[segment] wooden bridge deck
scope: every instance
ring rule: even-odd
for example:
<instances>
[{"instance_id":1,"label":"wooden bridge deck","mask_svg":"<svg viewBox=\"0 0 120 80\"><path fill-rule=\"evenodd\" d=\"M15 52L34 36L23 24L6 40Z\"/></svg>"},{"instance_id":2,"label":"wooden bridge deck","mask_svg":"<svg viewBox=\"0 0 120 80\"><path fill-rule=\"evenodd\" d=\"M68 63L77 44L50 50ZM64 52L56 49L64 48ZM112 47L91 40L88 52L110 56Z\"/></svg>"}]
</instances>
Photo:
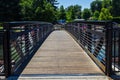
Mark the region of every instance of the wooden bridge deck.
<instances>
[{"instance_id":1,"label":"wooden bridge deck","mask_svg":"<svg viewBox=\"0 0 120 80\"><path fill-rule=\"evenodd\" d=\"M97 77L97 79L91 79L94 80L107 80L107 78L105 77L104 74L96 65L84 51L76 42L67 32L63 31L56 31L52 32L39 49L31 60L23 71L20 77L18 78L24 80L23 77L27 76L28 77L32 76L48 75L46 76L50 75L54 76L55 75L60 75L64 76L65 75L69 76L74 75L81 75L86 76L90 75L93 76L97 76ZM99 76L104 76L103 78L98 77ZM27 80L26 78L25 80ZM87 80L89 80L88 78Z\"/></svg>"}]
</instances>

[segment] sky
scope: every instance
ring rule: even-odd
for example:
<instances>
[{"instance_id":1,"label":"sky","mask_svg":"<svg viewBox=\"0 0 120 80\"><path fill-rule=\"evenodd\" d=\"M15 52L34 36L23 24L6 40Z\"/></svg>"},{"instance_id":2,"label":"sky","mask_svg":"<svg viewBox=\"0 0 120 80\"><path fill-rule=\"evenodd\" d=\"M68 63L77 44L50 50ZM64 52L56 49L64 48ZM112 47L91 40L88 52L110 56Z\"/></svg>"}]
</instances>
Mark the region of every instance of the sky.
<instances>
[{"instance_id":1,"label":"sky","mask_svg":"<svg viewBox=\"0 0 120 80\"><path fill-rule=\"evenodd\" d=\"M90 8L90 3L95 0L57 0L59 4L58 6L59 8L62 4L64 7L65 8L66 8L71 5L76 5L77 4L82 6L82 10L85 8Z\"/></svg>"}]
</instances>

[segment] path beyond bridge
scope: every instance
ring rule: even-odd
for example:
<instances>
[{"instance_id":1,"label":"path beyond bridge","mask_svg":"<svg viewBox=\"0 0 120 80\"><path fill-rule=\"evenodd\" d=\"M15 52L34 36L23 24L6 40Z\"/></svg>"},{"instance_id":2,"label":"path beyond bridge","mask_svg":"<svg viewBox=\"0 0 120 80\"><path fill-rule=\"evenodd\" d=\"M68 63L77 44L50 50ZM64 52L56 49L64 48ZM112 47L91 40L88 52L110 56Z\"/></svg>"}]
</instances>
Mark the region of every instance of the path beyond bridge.
<instances>
[{"instance_id":1,"label":"path beyond bridge","mask_svg":"<svg viewBox=\"0 0 120 80\"><path fill-rule=\"evenodd\" d=\"M62 31L53 31L48 37L42 45L35 54L31 60L23 71L21 75L20 75L18 79L21 80L31 80L42 79L47 80L45 79L54 80L52 79L61 80L81 80L108 80L108 79L104 74L98 67L91 59L87 54L66 31L62 30L64 31L60 30Z\"/></svg>"}]
</instances>

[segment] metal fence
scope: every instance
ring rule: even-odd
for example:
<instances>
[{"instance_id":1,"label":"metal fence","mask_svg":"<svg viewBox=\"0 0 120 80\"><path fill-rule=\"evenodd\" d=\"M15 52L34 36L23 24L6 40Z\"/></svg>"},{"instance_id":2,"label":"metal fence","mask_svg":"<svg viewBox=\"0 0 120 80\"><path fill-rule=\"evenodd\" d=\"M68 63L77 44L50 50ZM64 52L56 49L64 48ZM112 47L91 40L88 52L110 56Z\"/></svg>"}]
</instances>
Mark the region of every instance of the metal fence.
<instances>
[{"instance_id":1,"label":"metal fence","mask_svg":"<svg viewBox=\"0 0 120 80\"><path fill-rule=\"evenodd\" d=\"M120 75L120 27L115 26L112 31L112 72L113 70L116 75Z\"/></svg>"},{"instance_id":2,"label":"metal fence","mask_svg":"<svg viewBox=\"0 0 120 80\"><path fill-rule=\"evenodd\" d=\"M1 54L0 57L0 71L1 71L0 75L4 74L7 78L8 77L11 75L19 75L22 70L25 66L29 60L34 54L45 39L49 34L52 30L53 32L53 25L50 23L45 22L29 21L24 21L22 22L14 22L4 23L3 28L4 29L0 30L0 38L1 42L0 43L2 45L1 47L0 45L1 49L3 55L1 59Z\"/></svg>"},{"instance_id":3,"label":"metal fence","mask_svg":"<svg viewBox=\"0 0 120 80\"><path fill-rule=\"evenodd\" d=\"M4 75L4 64L3 51L3 26L1 22L0 27L0 74L3 75Z\"/></svg>"},{"instance_id":4,"label":"metal fence","mask_svg":"<svg viewBox=\"0 0 120 80\"><path fill-rule=\"evenodd\" d=\"M120 28L117 26L113 24L115 23L108 21L102 21L98 22L94 21L75 21L77 22L72 22L65 25L65 29L71 33L75 38L77 41L83 48L88 54L103 71L106 75L110 76L115 74L119 74L120 70Z\"/></svg>"}]
</instances>

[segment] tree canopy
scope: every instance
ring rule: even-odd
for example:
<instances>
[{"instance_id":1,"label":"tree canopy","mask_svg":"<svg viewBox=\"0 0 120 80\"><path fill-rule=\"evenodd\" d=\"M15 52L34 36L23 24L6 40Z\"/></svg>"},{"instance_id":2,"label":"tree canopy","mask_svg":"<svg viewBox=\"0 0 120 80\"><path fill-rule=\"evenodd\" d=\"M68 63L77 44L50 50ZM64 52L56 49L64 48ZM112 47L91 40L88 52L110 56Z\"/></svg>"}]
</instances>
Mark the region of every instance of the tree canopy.
<instances>
[{"instance_id":1,"label":"tree canopy","mask_svg":"<svg viewBox=\"0 0 120 80\"><path fill-rule=\"evenodd\" d=\"M62 7L61 5L58 13L60 13L58 15L60 16L58 18L62 20L65 20L66 18L66 13L64 8L62 4Z\"/></svg>"},{"instance_id":2,"label":"tree canopy","mask_svg":"<svg viewBox=\"0 0 120 80\"><path fill-rule=\"evenodd\" d=\"M112 13L114 17L120 17L120 0L112 0Z\"/></svg>"},{"instance_id":3,"label":"tree canopy","mask_svg":"<svg viewBox=\"0 0 120 80\"><path fill-rule=\"evenodd\" d=\"M100 13L102 6L102 1L100 0L96 0L94 1L90 4L92 13L96 12L94 11L99 11Z\"/></svg>"},{"instance_id":4,"label":"tree canopy","mask_svg":"<svg viewBox=\"0 0 120 80\"><path fill-rule=\"evenodd\" d=\"M86 20L90 19L95 20L106 20L117 19L117 20L120 19L120 4L119 6L120 0L94 0L90 5L90 9L85 8L85 9L82 10L82 6L78 4L79 5L71 5L65 8L62 5L59 9L57 6L57 0L0 0L0 21L15 21L24 20L45 21L54 23L55 22L62 19L63 20L67 20L65 21L70 22L74 20L74 19L78 19L83 18Z\"/></svg>"},{"instance_id":5,"label":"tree canopy","mask_svg":"<svg viewBox=\"0 0 120 80\"><path fill-rule=\"evenodd\" d=\"M86 20L90 18L91 14L91 13L90 9L86 8L83 10L82 17L83 18Z\"/></svg>"},{"instance_id":6,"label":"tree canopy","mask_svg":"<svg viewBox=\"0 0 120 80\"><path fill-rule=\"evenodd\" d=\"M112 20L112 16L107 8L102 8L99 18L99 20Z\"/></svg>"},{"instance_id":7,"label":"tree canopy","mask_svg":"<svg viewBox=\"0 0 120 80\"><path fill-rule=\"evenodd\" d=\"M0 0L0 21L8 21L19 20L20 18L20 14L19 13L20 11L19 0L7 0L9 1L5 0Z\"/></svg>"},{"instance_id":8,"label":"tree canopy","mask_svg":"<svg viewBox=\"0 0 120 80\"><path fill-rule=\"evenodd\" d=\"M66 9L66 14L67 22L69 22L75 19L80 19L81 17L82 10L81 12L81 6L79 5L71 5L72 6L68 6Z\"/></svg>"},{"instance_id":9,"label":"tree canopy","mask_svg":"<svg viewBox=\"0 0 120 80\"><path fill-rule=\"evenodd\" d=\"M119 12L120 8L120 4L119 6L120 0L96 0L92 2L91 5L91 11L93 12L92 15L92 19L95 20L108 20L117 19L118 20L119 19L120 20L119 16L120 18L120 10ZM99 1L101 4L101 8L97 8L96 5L96 3L97 5ZM96 18L95 16L96 14Z\"/></svg>"},{"instance_id":10,"label":"tree canopy","mask_svg":"<svg viewBox=\"0 0 120 80\"><path fill-rule=\"evenodd\" d=\"M21 8L21 15L23 16L23 20L36 20L43 21L54 22L55 20L55 9L51 1L49 2L48 2L45 0L39 1L41 0L21 0L20 4Z\"/></svg>"}]
</instances>

